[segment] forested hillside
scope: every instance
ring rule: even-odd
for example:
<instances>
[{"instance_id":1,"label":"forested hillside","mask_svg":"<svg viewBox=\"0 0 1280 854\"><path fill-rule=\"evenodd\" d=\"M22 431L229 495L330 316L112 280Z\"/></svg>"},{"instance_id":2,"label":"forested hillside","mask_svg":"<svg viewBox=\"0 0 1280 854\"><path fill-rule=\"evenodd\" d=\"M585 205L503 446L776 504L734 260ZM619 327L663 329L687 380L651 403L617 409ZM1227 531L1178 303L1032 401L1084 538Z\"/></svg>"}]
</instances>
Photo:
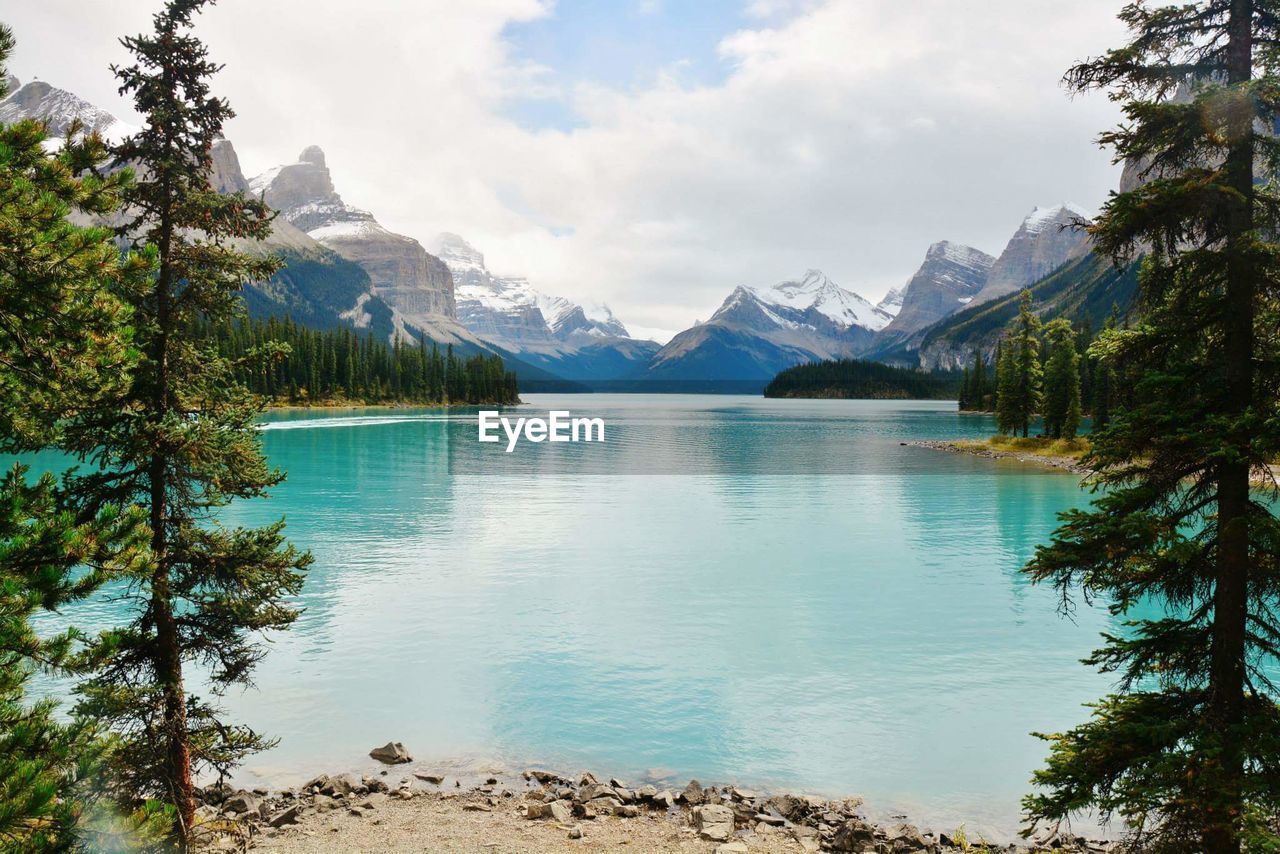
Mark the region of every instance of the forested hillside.
<instances>
[{"instance_id":1,"label":"forested hillside","mask_svg":"<svg viewBox=\"0 0 1280 854\"><path fill-rule=\"evenodd\" d=\"M421 340L416 344L388 344L371 334L360 334L347 328L319 331L302 326L287 318L227 323L211 331L222 354L236 363L235 377L249 389L278 402L297 404L323 404L344 402L450 404L515 403L519 401L516 376L505 368L502 359L495 355L457 356L450 345L442 352L435 344ZM264 351L271 354L269 358L249 358Z\"/></svg>"}]
</instances>

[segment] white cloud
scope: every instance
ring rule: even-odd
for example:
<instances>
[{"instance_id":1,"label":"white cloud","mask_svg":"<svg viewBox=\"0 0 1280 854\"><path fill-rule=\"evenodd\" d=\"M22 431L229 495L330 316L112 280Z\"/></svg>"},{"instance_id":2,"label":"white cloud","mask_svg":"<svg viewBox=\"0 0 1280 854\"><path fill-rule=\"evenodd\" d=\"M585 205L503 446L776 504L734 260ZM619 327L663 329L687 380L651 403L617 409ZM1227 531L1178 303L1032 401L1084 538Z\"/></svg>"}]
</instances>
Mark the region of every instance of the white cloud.
<instances>
[{"instance_id":1,"label":"white cloud","mask_svg":"<svg viewBox=\"0 0 1280 854\"><path fill-rule=\"evenodd\" d=\"M761 24L726 35L716 49L731 68L720 85L693 85L657 68L649 88L618 90L580 81L567 93L554 87L548 70L514 55L502 35L509 23L555 13L539 0L324 3L299 0L222 0L199 24L215 58L228 63L216 84L240 114L227 128L249 173L290 159L311 142L324 147L340 193L393 227L426 241L443 229L469 236L499 272L525 272L545 290L609 302L626 323L671 330L708 315L734 284L774 282L812 266L873 299L907 279L931 242L947 237L996 252L1033 205L1070 199L1095 207L1115 181L1116 171L1091 140L1117 116L1104 97L1069 100L1057 82L1069 63L1116 43L1121 35L1110 0L1087 0L1066 6L1020 0L993 0L979 5L948 0L834 0L824 3L757 0L747 6ZM106 64L124 57L110 35L144 29L155 0L101 4L50 0L4 13L21 39L13 70L25 79L34 73L118 110ZM503 114L513 96L567 99L585 125L572 131L523 129Z\"/></svg>"}]
</instances>

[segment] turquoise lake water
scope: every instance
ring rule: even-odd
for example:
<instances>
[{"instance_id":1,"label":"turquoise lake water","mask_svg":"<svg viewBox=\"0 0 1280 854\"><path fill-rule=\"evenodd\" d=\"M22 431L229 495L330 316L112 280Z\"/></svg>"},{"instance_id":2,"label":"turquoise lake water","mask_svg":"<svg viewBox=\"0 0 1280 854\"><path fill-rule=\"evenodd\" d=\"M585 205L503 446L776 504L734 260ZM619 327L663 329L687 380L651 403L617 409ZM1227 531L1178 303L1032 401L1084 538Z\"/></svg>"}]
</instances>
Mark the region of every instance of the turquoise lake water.
<instances>
[{"instance_id":1,"label":"turquoise lake water","mask_svg":"<svg viewBox=\"0 0 1280 854\"><path fill-rule=\"evenodd\" d=\"M475 412L400 410L273 413L263 433L266 452L290 477L269 499L230 508L228 522L258 525L285 514L291 538L317 558L301 600L307 611L292 631L277 637L257 673L258 689L226 699L237 716L281 742L246 765L243 779L290 785L315 772L367 767L367 750L392 739L404 742L422 765L582 768L635 780L652 768L679 778L867 798L873 813L903 812L939 830L958 825L1005 835L1016 828L1020 799L1046 750L1029 732L1060 730L1086 718L1082 704L1107 692L1108 679L1077 663L1116 622L1103 610L1081 607L1073 621L1058 616L1053 590L1030 587L1018 569L1054 528L1056 512L1088 501L1071 474L900 445L905 440L989 435L993 423L943 402L771 400L725 396L528 395L513 417L563 409L606 420L604 444L521 445L514 454L477 442ZM105 602L74 616L89 624L112 617Z\"/></svg>"}]
</instances>

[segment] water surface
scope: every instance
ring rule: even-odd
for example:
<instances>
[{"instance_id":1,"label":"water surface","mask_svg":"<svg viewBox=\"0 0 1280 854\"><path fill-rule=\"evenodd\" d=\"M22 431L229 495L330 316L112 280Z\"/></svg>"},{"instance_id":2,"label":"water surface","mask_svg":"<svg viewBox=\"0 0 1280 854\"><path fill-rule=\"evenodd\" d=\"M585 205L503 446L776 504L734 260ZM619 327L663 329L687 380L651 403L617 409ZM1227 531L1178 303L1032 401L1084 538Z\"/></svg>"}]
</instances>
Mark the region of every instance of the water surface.
<instances>
[{"instance_id":1,"label":"water surface","mask_svg":"<svg viewBox=\"0 0 1280 854\"><path fill-rule=\"evenodd\" d=\"M668 769L682 778L868 798L876 812L904 811L933 826L1012 831L1029 777L1046 750L1029 732L1064 729L1087 716L1081 704L1106 692L1108 681L1078 663L1112 621L1104 612L1082 609L1073 623L1058 616L1053 591L1031 587L1017 570L1055 526L1055 513L1088 500L1070 474L900 445L910 439L988 435L992 422L941 402L807 401L718 396L530 395L514 416L563 409L606 419L604 445L522 446L513 454L476 442L475 413L408 410L273 413L263 434L267 454L290 475L271 499L232 507L228 520L257 526L285 514L290 536L317 558L301 600L307 611L291 632L277 637L258 672L259 690L227 698L236 715L280 739L279 747L250 761L244 778L294 784L313 772L362 766L369 747L402 740L420 760L493 761L515 770L534 763L637 779L649 769Z\"/></svg>"}]
</instances>

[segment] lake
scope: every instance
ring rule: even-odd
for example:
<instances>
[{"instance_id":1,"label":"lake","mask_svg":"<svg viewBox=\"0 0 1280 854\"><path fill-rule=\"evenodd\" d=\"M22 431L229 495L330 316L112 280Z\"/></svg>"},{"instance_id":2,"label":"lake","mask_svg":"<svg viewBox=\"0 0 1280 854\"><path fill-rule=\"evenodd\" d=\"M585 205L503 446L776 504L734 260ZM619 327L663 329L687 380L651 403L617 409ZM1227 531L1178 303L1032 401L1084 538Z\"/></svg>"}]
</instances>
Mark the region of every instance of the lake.
<instances>
[{"instance_id":1,"label":"lake","mask_svg":"<svg viewBox=\"0 0 1280 854\"><path fill-rule=\"evenodd\" d=\"M944 402L771 400L727 395L531 395L508 416L544 415L552 408L605 419L606 441L598 444L479 444L474 411L407 410L278 411L265 418L264 445L270 460L290 475L270 499L230 507L227 521L258 526L285 514L290 538L316 555L295 628L275 638L252 691L226 698L237 717L280 739L278 747L249 761L243 780L295 785L314 772L366 768L371 746L402 740L423 766L584 769L636 780L652 768L678 778L866 798L874 815L901 811L939 831L959 825L1004 835L1016 829L1020 798L1047 748L1028 733L1063 729L1087 717L1082 704L1107 692L1108 679L1077 663L1116 622L1103 610L1082 607L1073 621L1058 616L1054 591L1030 586L1018 570L1055 526L1055 513L1088 501L1073 475L902 445L903 440L988 436L993 422ZM76 616L87 624L109 621L112 604L99 602Z\"/></svg>"}]
</instances>

